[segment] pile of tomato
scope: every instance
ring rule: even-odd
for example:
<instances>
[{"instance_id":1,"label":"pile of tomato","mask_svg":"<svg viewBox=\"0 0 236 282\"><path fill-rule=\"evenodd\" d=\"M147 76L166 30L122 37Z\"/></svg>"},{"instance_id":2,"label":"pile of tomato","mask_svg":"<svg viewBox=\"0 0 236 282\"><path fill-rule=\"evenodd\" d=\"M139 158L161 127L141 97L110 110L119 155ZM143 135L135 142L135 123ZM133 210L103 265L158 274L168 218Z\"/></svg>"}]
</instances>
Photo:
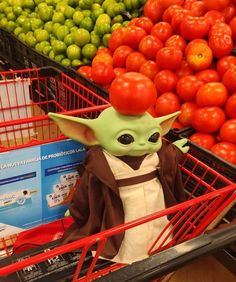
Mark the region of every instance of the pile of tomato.
<instances>
[{"instance_id":1,"label":"pile of tomato","mask_svg":"<svg viewBox=\"0 0 236 282\"><path fill-rule=\"evenodd\" d=\"M101 86L109 90L112 82L115 78L126 72L138 72L143 74L153 82L156 88L157 97L154 104L148 111L156 117L182 110L174 126L180 128L191 127L196 131L189 139L232 163L236 165L236 58L234 54L234 47L236 43L236 0L147 0L142 17L132 19L127 27L118 28L112 34L109 41L109 48L103 48L99 49L90 66L84 66L77 70ZM136 107L141 102L137 98Z\"/></svg>"}]
</instances>

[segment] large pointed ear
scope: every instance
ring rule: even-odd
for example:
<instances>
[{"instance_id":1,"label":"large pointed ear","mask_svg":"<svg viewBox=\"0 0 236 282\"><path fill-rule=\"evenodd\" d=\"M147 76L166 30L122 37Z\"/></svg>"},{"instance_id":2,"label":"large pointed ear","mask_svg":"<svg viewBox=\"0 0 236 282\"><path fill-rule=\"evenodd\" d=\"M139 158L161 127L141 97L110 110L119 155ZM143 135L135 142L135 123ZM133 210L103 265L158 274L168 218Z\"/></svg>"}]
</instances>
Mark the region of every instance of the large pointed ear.
<instances>
[{"instance_id":1,"label":"large pointed ear","mask_svg":"<svg viewBox=\"0 0 236 282\"><path fill-rule=\"evenodd\" d=\"M83 144L90 146L98 144L98 143L95 136L94 125L94 120L78 118L59 114L52 113L48 113L49 117L55 121L64 135L72 139L80 142Z\"/></svg>"},{"instance_id":2,"label":"large pointed ear","mask_svg":"<svg viewBox=\"0 0 236 282\"><path fill-rule=\"evenodd\" d=\"M171 114L156 118L155 119L158 123L161 126L162 130L161 134L162 136L168 133L171 128L172 125L175 119L179 116L181 112L179 111Z\"/></svg>"}]
</instances>

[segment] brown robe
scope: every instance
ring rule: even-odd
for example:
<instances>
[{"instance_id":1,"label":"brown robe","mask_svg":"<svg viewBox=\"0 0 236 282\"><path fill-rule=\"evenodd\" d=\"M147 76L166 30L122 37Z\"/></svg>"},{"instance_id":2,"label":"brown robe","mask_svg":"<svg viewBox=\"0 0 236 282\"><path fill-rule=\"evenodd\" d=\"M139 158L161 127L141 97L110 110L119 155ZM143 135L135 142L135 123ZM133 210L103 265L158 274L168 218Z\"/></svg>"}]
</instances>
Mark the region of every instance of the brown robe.
<instances>
[{"instance_id":1,"label":"brown robe","mask_svg":"<svg viewBox=\"0 0 236 282\"><path fill-rule=\"evenodd\" d=\"M102 148L98 146L90 147L84 163L84 171L75 192L69 210L75 222L66 230L62 239L63 244L68 243L113 227L120 224L124 223L124 214L122 202L120 197L117 183L103 153ZM163 189L166 207L169 207L185 200L185 195L182 182L181 172L178 165L183 160L184 154L178 148L170 143L163 141L162 147L158 154L160 162L160 168L157 173ZM109 238L101 255L109 259L113 258L117 254L125 233L121 233ZM135 163L140 165L143 157L137 158L128 157L121 159L131 166L135 166Z\"/></svg>"}]
</instances>

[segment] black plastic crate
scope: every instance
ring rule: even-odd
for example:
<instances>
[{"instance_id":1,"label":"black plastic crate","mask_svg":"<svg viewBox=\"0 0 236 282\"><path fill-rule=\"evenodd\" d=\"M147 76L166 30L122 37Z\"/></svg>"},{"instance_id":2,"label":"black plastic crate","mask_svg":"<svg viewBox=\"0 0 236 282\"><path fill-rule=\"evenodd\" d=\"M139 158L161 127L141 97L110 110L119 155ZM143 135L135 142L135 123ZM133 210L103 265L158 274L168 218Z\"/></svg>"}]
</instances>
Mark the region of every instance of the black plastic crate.
<instances>
[{"instance_id":1,"label":"black plastic crate","mask_svg":"<svg viewBox=\"0 0 236 282\"><path fill-rule=\"evenodd\" d=\"M108 99L108 93L107 91L91 81L80 74L74 69L70 67L66 67L59 63L51 59L47 56L42 54L36 50L28 46L12 34L0 28L0 57L7 61L7 62L12 69L20 69L40 67L51 66L56 68L60 70L94 92L107 99Z\"/></svg>"}]
</instances>

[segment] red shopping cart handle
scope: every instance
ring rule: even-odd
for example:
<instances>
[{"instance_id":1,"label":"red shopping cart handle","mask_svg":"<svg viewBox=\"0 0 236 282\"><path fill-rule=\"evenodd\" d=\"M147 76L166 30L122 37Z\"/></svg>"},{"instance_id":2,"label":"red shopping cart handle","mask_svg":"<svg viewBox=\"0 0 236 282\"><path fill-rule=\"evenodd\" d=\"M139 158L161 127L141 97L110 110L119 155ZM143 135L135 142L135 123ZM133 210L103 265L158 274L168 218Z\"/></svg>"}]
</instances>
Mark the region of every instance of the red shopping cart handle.
<instances>
[{"instance_id":1,"label":"red shopping cart handle","mask_svg":"<svg viewBox=\"0 0 236 282\"><path fill-rule=\"evenodd\" d=\"M138 282L149 281L155 278L159 278L179 268L197 258L201 256L215 251L236 242L236 224L233 224L221 229L212 232L208 234L201 235L195 238L170 248L142 261L136 262L132 264L110 273L103 277L96 279L96 282Z\"/></svg>"}]
</instances>

